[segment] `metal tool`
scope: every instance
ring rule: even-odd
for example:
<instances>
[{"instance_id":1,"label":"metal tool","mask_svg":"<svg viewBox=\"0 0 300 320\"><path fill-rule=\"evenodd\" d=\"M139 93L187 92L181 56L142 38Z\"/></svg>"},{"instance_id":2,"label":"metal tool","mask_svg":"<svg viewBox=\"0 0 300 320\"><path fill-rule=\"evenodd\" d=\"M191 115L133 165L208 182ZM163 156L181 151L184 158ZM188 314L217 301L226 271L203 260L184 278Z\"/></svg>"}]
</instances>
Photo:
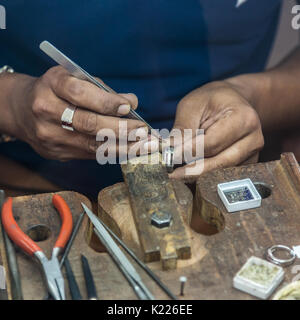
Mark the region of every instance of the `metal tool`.
<instances>
[{"instance_id":1,"label":"metal tool","mask_svg":"<svg viewBox=\"0 0 300 320\"><path fill-rule=\"evenodd\" d=\"M180 295L183 296L184 296L184 290L185 284L187 280L188 279L184 276L181 276L179 280L180 280Z\"/></svg>"},{"instance_id":2,"label":"metal tool","mask_svg":"<svg viewBox=\"0 0 300 320\"><path fill-rule=\"evenodd\" d=\"M11 241L7 235L3 227L4 226L1 226L4 240L5 247L7 254L7 261L9 269L9 271L11 275L11 284L12 298L15 300L23 300L22 286L21 285L20 274L18 264L17 262L15 249ZM5 194L4 190L0 190L0 209L1 211L5 200Z\"/></svg>"},{"instance_id":3,"label":"metal tool","mask_svg":"<svg viewBox=\"0 0 300 320\"><path fill-rule=\"evenodd\" d=\"M50 260L47 258L41 248L28 236L23 232L17 224L13 216L12 206L13 198L8 198L4 204L2 210L2 223L4 228L11 240L19 246L25 252L31 256L35 256L41 264L44 274L49 293L52 295L55 300L65 300L64 279L59 266L58 255L62 248L64 248L69 238L72 231L72 214L65 200L60 195L56 194L52 198L52 202L54 206L58 211L62 220L62 226L52 252L52 256Z\"/></svg>"},{"instance_id":4,"label":"metal tool","mask_svg":"<svg viewBox=\"0 0 300 320\"><path fill-rule=\"evenodd\" d=\"M40 43L40 49L60 65L66 69L70 74L79 79L88 81L107 92L116 93L116 92L107 86L101 83L69 58L48 41L44 41ZM136 111L131 108L129 115L133 118L142 121L147 126L149 130L153 133L161 140L161 137L156 130L152 128L152 126L141 117Z\"/></svg>"},{"instance_id":5,"label":"metal tool","mask_svg":"<svg viewBox=\"0 0 300 320\"><path fill-rule=\"evenodd\" d=\"M133 288L140 299L154 300L154 297L147 288L142 281L139 275L133 266L127 258L116 244L105 228L102 223L85 204L81 203L85 211L89 217L95 228L96 233L102 243L107 249L109 253L115 262L120 268L123 273L129 282L133 287Z\"/></svg>"},{"instance_id":6,"label":"metal tool","mask_svg":"<svg viewBox=\"0 0 300 320\"><path fill-rule=\"evenodd\" d=\"M81 257L83 272L84 274L87 291L88 299L91 300L98 300L96 288L91 270L87 259L82 253Z\"/></svg>"},{"instance_id":7,"label":"metal tool","mask_svg":"<svg viewBox=\"0 0 300 320\"><path fill-rule=\"evenodd\" d=\"M148 294L143 290L139 283L137 283L133 277L132 278L131 273L124 265L120 264L119 259L118 261L117 257L111 249L112 248L107 247L107 250L113 260L118 267L121 271L128 282L129 283L139 299L144 300L154 300L154 298L150 298ZM94 228L94 231L99 238L104 245L105 241L104 239L96 228Z\"/></svg>"},{"instance_id":8,"label":"metal tool","mask_svg":"<svg viewBox=\"0 0 300 320\"><path fill-rule=\"evenodd\" d=\"M65 260L67 257L75 239L78 232L82 223L85 213L83 210L76 222L75 226L73 229L72 233L68 242L66 246L62 257L60 261L60 267L61 269L64 264ZM47 295L42 299L45 300L49 300L50 297L48 292Z\"/></svg>"},{"instance_id":9,"label":"metal tool","mask_svg":"<svg viewBox=\"0 0 300 320\"><path fill-rule=\"evenodd\" d=\"M82 300L82 297L76 280L72 269L69 261L67 257L66 257L64 261L64 264L68 281L70 291L72 299L73 300Z\"/></svg>"},{"instance_id":10,"label":"metal tool","mask_svg":"<svg viewBox=\"0 0 300 320\"><path fill-rule=\"evenodd\" d=\"M64 251L63 255L60 261L60 267L62 267L64 263L64 262L67 257L75 239L82 223L83 219L85 215L85 214L84 210L80 215L77 220L74 228L73 229L72 233Z\"/></svg>"},{"instance_id":11,"label":"metal tool","mask_svg":"<svg viewBox=\"0 0 300 320\"><path fill-rule=\"evenodd\" d=\"M166 286L150 268L138 258L132 250L112 231L108 227L108 226L103 223L102 224L105 228L110 234L118 243L136 262L157 284L171 299L176 300L177 300L177 298ZM98 217L95 218L99 219Z\"/></svg>"}]
</instances>

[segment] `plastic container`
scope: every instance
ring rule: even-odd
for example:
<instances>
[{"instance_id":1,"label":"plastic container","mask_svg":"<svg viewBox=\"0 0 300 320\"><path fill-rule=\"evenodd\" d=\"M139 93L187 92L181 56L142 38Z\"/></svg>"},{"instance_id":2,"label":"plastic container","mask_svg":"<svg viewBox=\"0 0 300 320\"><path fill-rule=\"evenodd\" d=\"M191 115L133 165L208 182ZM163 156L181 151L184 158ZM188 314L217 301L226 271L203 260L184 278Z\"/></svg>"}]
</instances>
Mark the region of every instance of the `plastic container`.
<instances>
[{"instance_id":1,"label":"plastic container","mask_svg":"<svg viewBox=\"0 0 300 320\"><path fill-rule=\"evenodd\" d=\"M249 178L247 179L234 181L220 184L218 184L217 188L219 196L221 199L228 212L233 212L255 208L260 207L262 198L261 197L251 180Z\"/></svg>"},{"instance_id":2,"label":"plastic container","mask_svg":"<svg viewBox=\"0 0 300 320\"><path fill-rule=\"evenodd\" d=\"M233 280L233 286L237 289L262 299L267 299L274 291L277 288L284 278L284 272L281 267L271 263L258 257L253 256L247 260L247 261L244 265L236 275Z\"/></svg>"}]
</instances>

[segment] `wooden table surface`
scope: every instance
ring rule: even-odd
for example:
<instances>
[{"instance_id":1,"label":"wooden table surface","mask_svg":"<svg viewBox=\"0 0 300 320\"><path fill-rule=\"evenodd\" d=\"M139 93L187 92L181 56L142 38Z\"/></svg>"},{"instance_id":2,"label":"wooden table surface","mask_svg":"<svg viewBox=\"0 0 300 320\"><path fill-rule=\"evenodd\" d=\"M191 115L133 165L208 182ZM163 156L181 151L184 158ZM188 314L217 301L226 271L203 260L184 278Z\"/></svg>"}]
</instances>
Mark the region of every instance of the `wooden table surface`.
<instances>
[{"instance_id":1,"label":"wooden table surface","mask_svg":"<svg viewBox=\"0 0 300 320\"><path fill-rule=\"evenodd\" d=\"M175 294L179 294L179 276L186 276L187 280L184 297L179 299L254 299L254 298L233 288L232 281L235 274L251 255L263 257L266 249L271 245L280 244L291 246L300 245L300 174L298 165L291 155L284 155L281 160L235 168L221 169L204 175L198 180L196 195L194 199L193 214L189 233L192 245L192 258L188 260L179 260L177 270L162 271L160 261L148 264ZM107 253L98 252L102 247L92 234L86 217L69 255L69 259L82 294L86 299L86 290L81 265L80 256L82 252L89 260L98 290L99 299L136 299L135 294ZM52 193L14 198L13 206L14 214L21 228L26 231L38 223L50 226L51 235L48 239L39 243L48 256L60 227L59 216L51 203ZM128 195L123 183L102 191L99 195L99 200L106 193L103 203L99 202L100 216L105 216L105 222L112 225L114 229L120 232L125 242L139 254L139 243L132 217ZM231 214L227 213L216 193L217 183L250 177L255 182L263 182L272 193L264 199L260 208ZM24 299L42 299L46 292L39 266L29 257L17 249L17 257L21 275ZM70 207L75 221L82 210L79 202L83 201L90 206L89 200L76 192L60 192ZM145 283L157 299L167 299L166 295L137 267ZM191 200L191 194L181 186L181 192L177 193L177 200L188 212ZM282 285L290 282L294 276L292 266L285 269L285 279ZM205 221L213 225L209 228L203 228ZM1 252L4 265L6 265L4 256L3 247ZM65 280L67 297L71 297ZM115 194L112 190L117 192L118 196L108 196ZM7 292L10 296L10 286Z\"/></svg>"}]
</instances>

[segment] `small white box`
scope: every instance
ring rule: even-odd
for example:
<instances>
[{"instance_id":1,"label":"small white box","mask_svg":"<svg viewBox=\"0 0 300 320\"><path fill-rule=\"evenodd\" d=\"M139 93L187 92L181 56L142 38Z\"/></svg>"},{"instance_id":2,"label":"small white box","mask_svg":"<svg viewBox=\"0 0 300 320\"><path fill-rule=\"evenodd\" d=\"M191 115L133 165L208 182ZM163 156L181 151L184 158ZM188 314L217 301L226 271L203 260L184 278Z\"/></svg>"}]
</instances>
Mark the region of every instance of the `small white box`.
<instances>
[{"instance_id":1,"label":"small white box","mask_svg":"<svg viewBox=\"0 0 300 320\"><path fill-rule=\"evenodd\" d=\"M249 179L239 180L220 184L219 183L217 187L218 193L222 201L228 212L233 212L255 208L260 207L262 198L261 197L251 180Z\"/></svg>"},{"instance_id":2,"label":"small white box","mask_svg":"<svg viewBox=\"0 0 300 320\"><path fill-rule=\"evenodd\" d=\"M258 257L252 256L247 261L244 265L236 275L233 280L233 287L247 293L262 299L267 299L284 279L284 272L282 268Z\"/></svg>"}]
</instances>

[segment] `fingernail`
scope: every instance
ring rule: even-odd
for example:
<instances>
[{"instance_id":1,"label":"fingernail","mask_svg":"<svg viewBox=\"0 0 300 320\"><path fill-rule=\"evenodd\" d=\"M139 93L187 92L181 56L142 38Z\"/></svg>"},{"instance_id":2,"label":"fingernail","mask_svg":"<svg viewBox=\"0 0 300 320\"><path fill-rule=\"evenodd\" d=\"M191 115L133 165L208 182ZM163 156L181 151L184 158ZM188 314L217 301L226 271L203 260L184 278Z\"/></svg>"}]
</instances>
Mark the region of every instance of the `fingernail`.
<instances>
[{"instance_id":1,"label":"fingernail","mask_svg":"<svg viewBox=\"0 0 300 320\"><path fill-rule=\"evenodd\" d=\"M148 135L149 130L148 127L141 127L139 128L138 129L138 133L142 138L145 137L145 139Z\"/></svg>"},{"instance_id":2,"label":"fingernail","mask_svg":"<svg viewBox=\"0 0 300 320\"><path fill-rule=\"evenodd\" d=\"M148 152L149 151L153 152L157 150L158 148L158 142L155 140L150 141L146 142L143 146L143 149Z\"/></svg>"},{"instance_id":3,"label":"fingernail","mask_svg":"<svg viewBox=\"0 0 300 320\"><path fill-rule=\"evenodd\" d=\"M146 127L142 127L138 128L136 132L136 137L137 135L138 140L146 140L148 136L148 128Z\"/></svg>"},{"instance_id":4,"label":"fingernail","mask_svg":"<svg viewBox=\"0 0 300 320\"><path fill-rule=\"evenodd\" d=\"M120 105L118 109L118 114L121 115L127 115L130 111L130 105L126 104L122 104L124 105Z\"/></svg>"}]
</instances>

